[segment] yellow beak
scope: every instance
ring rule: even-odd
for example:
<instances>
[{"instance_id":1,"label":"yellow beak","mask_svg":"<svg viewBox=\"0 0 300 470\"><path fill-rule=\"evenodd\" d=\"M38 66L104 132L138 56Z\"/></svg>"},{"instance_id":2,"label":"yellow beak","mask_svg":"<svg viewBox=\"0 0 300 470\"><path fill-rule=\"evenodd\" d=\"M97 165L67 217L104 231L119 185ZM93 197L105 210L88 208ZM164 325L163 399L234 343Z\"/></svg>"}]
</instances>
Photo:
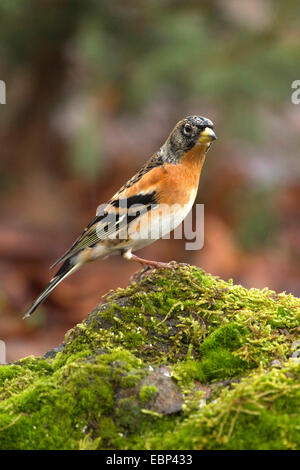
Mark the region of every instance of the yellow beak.
<instances>
[{"instance_id":1,"label":"yellow beak","mask_svg":"<svg viewBox=\"0 0 300 470\"><path fill-rule=\"evenodd\" d=\"M217 139L217 138L214 132L211 128L207 127L202 131L202 132L198 140L198 143L209 143Z\"/></svg>"}]
</instances>

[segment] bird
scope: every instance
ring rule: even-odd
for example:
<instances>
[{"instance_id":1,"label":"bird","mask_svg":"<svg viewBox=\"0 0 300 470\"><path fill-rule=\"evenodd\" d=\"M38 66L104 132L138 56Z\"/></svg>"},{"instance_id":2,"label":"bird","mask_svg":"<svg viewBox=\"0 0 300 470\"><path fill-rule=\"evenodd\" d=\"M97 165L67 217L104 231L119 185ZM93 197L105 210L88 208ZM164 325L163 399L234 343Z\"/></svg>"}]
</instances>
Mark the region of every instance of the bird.
<instances>
[{"instance_id":1,"label":"bird","mask_svg":"<svg viewBox=\"0 0 300 470\"><path fill-rule=\"evenodd\" d=\"M103 259L114 254L122 255L126 260L135 261L152 268L170 268L171 263L164 263L141 258L133 253L167 234L178 226L184 219L192 208L197 193L201 171L208 151L213 141L217 139L213 123L210 119L197 115L193 115L180 120L175 126L162 146L144 165L141 169L118 190L108 202L99 206L95 216L72 245L51 267L61 266L45 288L27 311L23 318L28 318L61 282L88 262L98 259Z\"/></svg>"}]
</instances>

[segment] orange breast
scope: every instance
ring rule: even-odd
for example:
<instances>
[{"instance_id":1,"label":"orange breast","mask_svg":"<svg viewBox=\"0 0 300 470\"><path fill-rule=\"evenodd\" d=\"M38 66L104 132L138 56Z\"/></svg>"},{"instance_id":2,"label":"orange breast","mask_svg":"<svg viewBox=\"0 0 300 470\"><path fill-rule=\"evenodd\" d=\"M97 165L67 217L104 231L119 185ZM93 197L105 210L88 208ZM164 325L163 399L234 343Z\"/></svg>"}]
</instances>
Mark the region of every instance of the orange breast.
<instances>
[{"instance_id":1,"label":"orange breast","mask_svg":"<svg viewBox=\"0 0 300 470\"><path fill-rule=\"evenodd\" d=\"M205 157L206 145L205 147L201 145L194 148L189 152L186 153L181 162L175 165L166 165L166 171L162 178L162 182L159 193L162 201L167 204L179 204L183 205L189 202L192 192L196 193L198 188L199 180Z\"/></svg>"},{"instance_id":2,"label":"orange breast","mask_svg":"<svg viewBox=\"0 0 300 470\"><path fill-rule=\"evenodd\" d=\"M176 164L167 164L153 168L148 172L135 184L125 190L124 195L129 197L135 194L157 191L159 202L167 204L186 204L190 199L191 193L197 190L202 167L204 162L205 156L206 145L198 145L190 151L185 154L180 163Z\"/></svg>"}]
</instances>

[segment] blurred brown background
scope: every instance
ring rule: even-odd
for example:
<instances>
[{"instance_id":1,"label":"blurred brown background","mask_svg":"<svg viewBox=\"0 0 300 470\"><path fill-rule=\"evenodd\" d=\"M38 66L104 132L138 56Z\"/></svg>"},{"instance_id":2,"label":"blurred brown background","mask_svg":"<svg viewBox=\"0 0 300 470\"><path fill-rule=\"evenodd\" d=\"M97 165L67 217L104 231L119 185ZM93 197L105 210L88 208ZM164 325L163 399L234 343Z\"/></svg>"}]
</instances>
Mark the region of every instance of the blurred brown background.
<instances>
[{"instance_id":1,"label":"blurred brown background","mask_svg":"<svg viewBox=\"0 0 300 470\"><path fill-rule=\"evenodd\" d=\"M144 249L139 255L163 261L174 259L195 264L214 274L249 287L265 287L300 295L300 206L299 153L300 107L291 103L291 83L300 77L300 36L299 23L300 5L297 0L206 1L146 0L71 0L2 0L0 4L0 79L7 83L6 105L0 105L0 338L6 342L8 362L30 354L42 354L61 341L67 329L85 317L107 291L127 284L131 275L139 266L116 257L90 264L60 285L29 321L21 321L23 313L50 278L49 266L65 251L93 216L99 203L106 201L161 145L176 122L187 115L199 114L213 119L219 139L208 154L201 180L197 202L205 204L205 247L199 251L184 251L184 241L162 240Z\"/></svg>"}]
</instances>

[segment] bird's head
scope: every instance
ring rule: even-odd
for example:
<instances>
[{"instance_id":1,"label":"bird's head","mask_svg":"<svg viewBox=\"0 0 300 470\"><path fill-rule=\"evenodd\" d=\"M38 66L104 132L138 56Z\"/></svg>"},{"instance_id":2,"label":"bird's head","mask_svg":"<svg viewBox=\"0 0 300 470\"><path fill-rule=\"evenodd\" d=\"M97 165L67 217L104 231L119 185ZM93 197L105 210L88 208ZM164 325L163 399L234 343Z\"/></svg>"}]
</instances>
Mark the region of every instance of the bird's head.
<instances>
[{"instance_id":1,"label":"bird's head","mask_svg":"<svg viewBox=\"0 0 300 470\"><path fill-rule=\"evenodd\" d=\"M199 150L206 151L209 147L212 141L213 141L217 138L213 130L213 124L211 120L201 116L194 115L185 118L177 123L168 138L167 143L169 158L173 158L177 161L181 159L186 153L195 147L199 146Z\"/></svg>"}]
</instances>

